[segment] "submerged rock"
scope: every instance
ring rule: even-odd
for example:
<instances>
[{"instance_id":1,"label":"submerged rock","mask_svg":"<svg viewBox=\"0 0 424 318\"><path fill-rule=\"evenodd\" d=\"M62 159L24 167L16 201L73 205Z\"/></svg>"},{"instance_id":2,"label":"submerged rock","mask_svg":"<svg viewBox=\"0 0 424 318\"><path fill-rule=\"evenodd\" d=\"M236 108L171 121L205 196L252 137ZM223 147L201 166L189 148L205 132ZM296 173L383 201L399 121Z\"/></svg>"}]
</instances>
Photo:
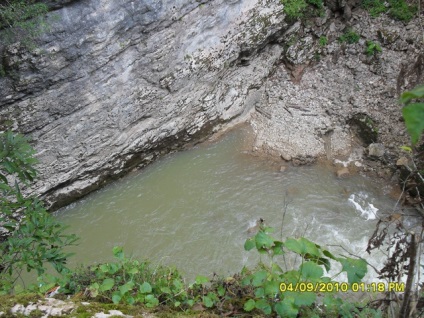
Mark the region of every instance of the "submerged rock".
<instances>
[{"instance_id":1,"label":"submerged rock","mask_svg":"<svg viewBox=\"0 0 424 318\"><path fill-rule=\"evenodd\" d=\"M343 167L343 168L338 169L336 173L338 178L344 177L349 175L350 173L349 169L347 167Z\"/></svg>"}]
</instances>

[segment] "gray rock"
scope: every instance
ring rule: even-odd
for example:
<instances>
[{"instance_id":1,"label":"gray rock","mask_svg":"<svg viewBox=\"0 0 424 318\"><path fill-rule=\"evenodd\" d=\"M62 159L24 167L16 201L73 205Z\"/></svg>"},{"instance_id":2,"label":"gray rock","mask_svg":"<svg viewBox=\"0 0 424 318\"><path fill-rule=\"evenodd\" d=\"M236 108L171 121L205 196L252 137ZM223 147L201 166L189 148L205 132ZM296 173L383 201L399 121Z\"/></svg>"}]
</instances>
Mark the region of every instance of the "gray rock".
<instances>
[{"instance_id":1,"label":"gray rock","mask_svg":"<svg viewBox=\"0 0 424 318\"><path fill-rule=\"evenodd\" d=\"M101 318L116 317L116 316L129 318L134 317L129 315L124 315L121 311L117 310L109 310L109 313L107 314L103 312L99 313L97 313L92 317L95 318Z\"/></svg>"},{"instance_id":2,"label":"gray rock","mask_svg":"<svg viewBox=\"0 0 424 318\"><path fill-rule=\"evenodd\" d=\"M380 158L384 156L386 151L384 145L379 143L373 143L369 145L367 149L368 151L368 156L372 157L376 157Z\"/></svg>"}]
</instances>

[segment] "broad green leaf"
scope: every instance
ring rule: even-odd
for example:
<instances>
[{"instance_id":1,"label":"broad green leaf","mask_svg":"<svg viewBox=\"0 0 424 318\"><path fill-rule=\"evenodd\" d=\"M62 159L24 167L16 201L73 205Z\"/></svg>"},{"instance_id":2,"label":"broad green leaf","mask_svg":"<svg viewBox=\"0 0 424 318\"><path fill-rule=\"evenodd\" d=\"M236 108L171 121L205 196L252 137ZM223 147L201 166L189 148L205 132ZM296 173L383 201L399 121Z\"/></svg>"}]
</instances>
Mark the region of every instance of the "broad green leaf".
<instances>
[{"instance_id":1,"label":"broad green leaf","mask_svg":"<svg viewBox=\"0 0 424 318\"><path fill-rule=\"evenodd\" d=\"M125 294L134 287L134 282L132 281L130 281L128 282L123 285L119 287L119 289L121 293L121 295L124 295Z\"/></svg>"},{"instance_id":2,"label":"broad green leaf","mask_svg":"<svg viewBox=\"0 0 424 318\"><path fill-rule=\"evenodd\" d=\"M140 271L135 267L130 268L127 272L129 274L133 275L138 273Z\"/></svg>"},{"instance_id":3,"label":"broad green leaf","mask_svg":"<svg viewBox=\"0 0 424 318\"><path fill-rule=\"evenodd\" d=\"M323 270L320 266L313 262L309 261L302 264L300 268L301 274L303 278L307 281L311 280L313 281L318 279L322 277L323 275Z\"/></svg>"},{"instance_id":4,"label":"broad green leaf","mask_svg":"<svg viewBox=\"0 0 424 318\"><path fill-rule=\"evenodd\" d=\"M181 304L181 302L177 301L174 303L174 307L179 307Z\"/></svg>"},{"instance_id":5,"label":"broad green leaf","mask_svg":"<svg viewBox=\"0 0 424 318\"><path fill-rule=\"evenodd\" d=\"M179 291L183 288L183 284L180 279L174 279L172 284L173 284L175 288ZM149 285L150 287L150 284Z\"/></svg>"},{"instance_id":6,"label":"broad green leaf","mask_svg":"<svg viewBox=\"0 0 424 318\"><path fill-rule=\"evenodd\" d=\"M150 284L147 282L145 282L140 285L140 289L139 289L141 293L145 293L144 294L152 292L152 288Z\"/></svg>"},{"instance_id":7,"label":"broad green leaf","mask_svg":"<svg viewBox=\"0 0 424 318\"><path fill-rule=\"evenodd\" d=\"M424 84L423 86L419 86L415 88L410 91L407 91L402 94L400 100L400 102L404 104L408 104L411 100L416 99L424 98Z\"/></svg>"},{"instance_id":8,"label":"broad green leaf","mask_svg":"<svg viewBox=\"0 0 424 318\"><path fill-rule=\"evenodd\" d=\"M278 294L280 290L279 288L280 282L275 280L271 280L273 281L266 281L264 284L264 290L266 295L273 297Z\"/></svg>"},{"instance_id":9,"label":"broad green leaf","mask_svg":"<svg viewBox=\"0 0 424 318\"><path fill-rule=\"evenodd\" d=\"M271 306L270 305L266 299L261 299L257 301L256 300L255 307L260 310L261 310L267 315L271 314L272 310Z\"/></svg>"},{"instance_id":10,"label":"broad green leaf","mask_svg":"<svg viewBox=\"0 0 424 318\"><path fill-rule=\"evenodd\" d=\"M250 299L244 304L243 309L248 312L249 312L256 308L255 304L256 306L255 300L251 299Z\"/></svg>"},{"instance_id":11,"label":"broad green leaf","mask_svg":"<svg viewBox=\"0 0 424 318\"><path fill-rule=\"evenodd\" d=\"M115 282L114 279L110 278L106 278L102 283L99 288L100 291L107 291L111 289L114 285Z\"/></svg>"},{"instance_id":12,"label":"broad green leaf","mask_svg":"<svg viewBox=\"0 0 424 318\"><path fill-rule=\"evenodd\" d=\"M273 238L261 231L255 236L255 238L256 246L258 250L261 249L268 249L272 247L274 243Z\"/></svg>"},{"instance_id":13,"label":"broad green leaf","mask_svg":"<svg viewBox=\"0 0 424 318\"><path fill-rule=\"evenodd\" d=\"M274 254L275 255L283 255L284 253L283 246L285 245L280 241L274 241L274 247L273 245L272 250Z\"/></svg>"},{"instance_id":14,"label":"broad green leaf","mask_svg":"<svg viewBox=\"0 0 424 318\"><path fill-rule=\"evenodd\" d=\"M255 297L258 298L262 298L266 295L265 294L264 288L260 287L256 289L255 292Z\"/></svg>"},{"instance_id":15,"label":"broad green leaf","mask_svg":"<svg viewBox=\"0 0 424 318\"><path fill-rule=\"evenodd\" d=\"M118 304L121 300L122 297L121 296L119 293L120 292L115 292L114 294L113 292L112 299L112 300L114 304Z\"/></svg>"},{"instance_id":16,"label":"broad green leaf","mask_svg":"<svg viewBox=\"0 0 424 318\"><path fill-rule=\"evenodd\" d=\"M284 281L286 283L290 283L294 284L298 281L299 277L299 272L296 270L286 271L282 276L282 281Z\"/></svg>"},{"instance_id":17,"label":"broad green leaf","mask_svg":"<svg viewBox=\"0 0 424 318\"><path fill-rule=\"evenodd\" d=\"M267 275L267 271L258 271L253 274L252 285L255 287L261 286L264 280L266 279Z\"/></svg>"},{"instance_id":18,"label":"broad green leaf","mask_svg":"<svg viewBox=\"0 0 424 318\"><path fill-rule=\"evenodd\" d=\"M342 257L344 258L339 258L338 260L342 265L342 271L346 271L348 279L349 284L356 283L360 282L367 272L367 264L365 260L359 259L355 259L347 257Z\"/></svg>"},{"instance_id":19,"label":"broad green leaf","mask_svg":"<svg viewBox=\"0 0 424 318\"><path fill-rule=\"evenodd\" d=\"M256 246L255 239L254 237L247 239L244 245L244 249L247 251L249 251L255 247Z\"/></svg>"},{"instance_id":20,"label":"broad green leaf","mask_svg":"<svg viewBox=\"0 0 424 318\"><path fill-rule=\"evenodd\" d=\"M331 259L336 260L338 259L330 252L326 250L323 250L323 252L324 256L325 256Z\"/></svg>"},{"instance_id":21,"label":"broad green leaf","mask_svg":"<svg viewBox=\"0 0 424 318\"><path fill-rule=\"evenodd\" d=\"M203 296L203 304L208 308L214 307L213 306L214 304L211 298L207 296Z\"/></svg>"},{"instance_id":22,"label":"broad green leaf","mask_svg":"<svg viewBox=\"0 0 424 318\"><path fill-rule=\"evenodd\" d=\"M153 295L150 294L145 297L145 303L146 307L151 308L155 307L159 304L159 300Z\"/></svg>"},{"instance_id":23,"label":"broad green leaf","mask_svg":"<svg viewBox=\"0 0 424 318\"><path fill-rule=\"evenodd\" d=\"M415 145L418 141L424 129L424 103L412 103L402 109L403 116L405 121L406 128L411 138L412 144Z\"/></svg>"},{"instance_id":24,"label":"broad green leaf","mask_svg":"<svg viewBox=\"0 0 424 318\"><path fill-rule=\"evenodd\" d=\"M160 289L162 293L168 294L172 294L172 292L170 288L165 286L166 287L161 287Z\"/></svg>"},{"instance_id":25,"label":"broad green leaf","mask_svg":"<svg viewBox=\"0 0 424 318\"><path fill-rule=\"evenodd\" d=\"M335 298L334 295L328 294L326 294L323 300L323 304L327 307L332 308L338 308L342 305L343 301L339 298Z\"/></svg>"},{"instance_id":26,"label":"broad green leaf","mask_svg":"<svg viewBox=\"0 0 424 318\"><path fill-rule=\"evenodd\" d=\"M317 259L312 258L314 259L311 259L319 265L323 265L328 273L329 270L330 272L331 267L331 263L330 263L329 259L321 257Z\"/></svg>"},{"instance_id":27,"label":"broad green leaf","mask_svg":"<svg viewBox=\"0 0 424 318\"><path fill-rule=\"evenodd\" d=\"M315 302L316 298L316 294L314 292L310 292L304 291L306 292L285 292L283 296L294 299L294 303L297 307L304 306L309 306L313 304Z\"/></svg>"},{"instance_id":28,"label":"broad green leaf","mask_svg":"<svg viewBox=\"0 0 424 318\"><path fill-rule=\"evenodd\" d=\"M109 267L108 264L103 264L99 266L99 268L103 273L107 273L109 271Z\"/></svg>"},{"instance_id":29,"label":"broad green leaf","mask_svg":"<svg viewBox=\"0 0 424 318\"><path fill-rule=\"evenodd\" d=\"M302 237L298 239L288 238L285 243L286 248L298 254L303 255L309 254L310 255L316 257L320 257L320 251L316 244Z\"/></svg>"},{"instance_id":30,"label":"broad green leaf","mask_svg":"<svg viewBox=\"0 0 424 318\"><path fill-rule=\"evenodd\" d=\"M136 302L135 301L134 297L130 296L126 296L125 298L125 302L130 305L132 305Z\"/></svg>"},{"instance_id":31,"label":"broad green leaf","mask_svg":"<svg viewBox=\"0 0 424 318\"><path fill-rule=\"evenodd\" d=\"M209 278L208 278L204 276L198 275L195 280L196 284L202 285L209 282Z\"/></svg>"},{"instance_id":32,"label":"broad green leaf","mask_svg":"<svg viewBox=\"0 0 424 318\"><path fill-rule=\"evenodd\" d=\"M284 299L276 304L274 308L277 313L280 317L289 318L293 318L297 317L298 312L298 308L295 304L294 299L291 297L285 297Z\"/></svg>"}]
</instances>

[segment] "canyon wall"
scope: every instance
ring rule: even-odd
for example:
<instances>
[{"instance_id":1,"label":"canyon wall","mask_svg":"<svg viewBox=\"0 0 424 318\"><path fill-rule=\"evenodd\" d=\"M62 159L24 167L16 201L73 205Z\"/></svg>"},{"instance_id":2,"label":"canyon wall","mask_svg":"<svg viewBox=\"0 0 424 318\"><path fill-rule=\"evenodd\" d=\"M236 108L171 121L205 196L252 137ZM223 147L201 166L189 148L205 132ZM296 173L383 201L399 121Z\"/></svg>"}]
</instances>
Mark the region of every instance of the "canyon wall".
<instances>
[{"instance_id":1,"label":"canyon wall","mask_svg":"<svg viewBox=\"0 0 424 318\"><path fill-rule=\"evenodd\" d=\"M40 175L33 189L45 199L51 209L58 208L135 169L144 166L162 155L198 141L235 120L249 120L257 134L255 148L305 163L319 156L348 154L352 149L353 130L364 117L379 129L378 140L393 149L407 140L400 118L397 96L402 89L422 80L423 57L420 27L416 21L406 25L382 17L372 21L360 7L347 17L337 7L333 12L327 9L324 16L311 19L305 24L286 21L281 3L276 0L199 0L129 1L88 0L84 1L63 1L62 5L55 5L48 15L49 31L38 39L35 48L29 48L18 42L3 47L3 67L7 75L0 78L0 130L11 128L30 137L37 152ZM346 25L357 29L361 36L360 42L355 44L340 43L337 39L346 29ZM364 53L366 40L378 41L384 49L378 55L368 56ZM318 42L325 35L330 42L324 46Z\"/></svg>"}]
</instances>

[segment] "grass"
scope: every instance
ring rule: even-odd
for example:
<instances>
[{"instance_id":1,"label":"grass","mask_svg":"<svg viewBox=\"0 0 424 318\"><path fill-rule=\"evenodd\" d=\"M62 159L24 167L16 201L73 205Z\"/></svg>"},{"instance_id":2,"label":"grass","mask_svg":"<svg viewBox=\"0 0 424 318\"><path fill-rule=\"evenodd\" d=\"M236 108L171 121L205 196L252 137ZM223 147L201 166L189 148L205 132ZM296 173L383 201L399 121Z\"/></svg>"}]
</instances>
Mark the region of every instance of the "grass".
<instances>
[{"instance_id":1,"label":"grass","mask_svg":"<svg viewBox=\"0 0 424 318\"><path fill-rule=\"evenodd\" d=\"M362 7L368 11L372 17L378 17L382 13L387 13L391 17L396 20L408 22L414 17L418 10L416 5L410 5L404 0L388 0L387 3L383 0L362 0Z\"/></svg>"},{"instance_id":2,"label":"grass","mask_svg":"<svg viewBox=\"0 0 424 318\"><path fill-rule=\"evenodd\" d=\"M360 36L360 35L353 30L352 29L348 29L343 35L339 37L339 41L342 43L354 44L355 43L359 42Z\"/></svg>"}]
</instances>

